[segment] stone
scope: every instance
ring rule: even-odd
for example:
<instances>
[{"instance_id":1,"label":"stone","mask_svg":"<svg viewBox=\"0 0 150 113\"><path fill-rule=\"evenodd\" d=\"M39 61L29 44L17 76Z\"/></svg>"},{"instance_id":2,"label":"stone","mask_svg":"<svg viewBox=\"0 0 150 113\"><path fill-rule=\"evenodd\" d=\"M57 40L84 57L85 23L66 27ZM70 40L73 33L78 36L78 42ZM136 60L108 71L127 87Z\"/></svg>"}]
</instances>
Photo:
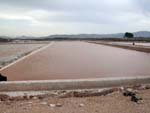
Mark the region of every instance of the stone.
<instances>
[{"instance_id":1,"label":"stone","mask_svg":"<svg viewBox=\"0 0 150 113\"><path fill-rule=\"evenodd\" d=\"M49 104L50 107L56 107L56 105L54 104Z\"/></svg>"},{"instance_id":2,"label":"stone","mask_svg":"<svg viewBox=\"0 0 150 113\"><path fill-rule=\"evenodd\" d=\"M23 97L24 99L28 99L28 97L27 93L24 93Z\"/></svg>"},{"instance_id":3,"label":"stone","mask_svg":"<svg viewBox=\"0 0 150 113\"><path fill-rule=\"evenodd\" d=\"M136 95L132 96L131 97L131 101L136 102L136 103L141 100L142 100L142 98Z\"/></svg>"},{"instance_id":4,"label":"stone","mask_svg":"<svg viewBox=\"0 0 150 113\"><path fill-rule=\"evenodd\" d=\"M32 104L34 102L28 102L28 104Z\"/></svg>"},{"instance_id":5,"label":"stone","mask_svg":"<svg viewBox=\"0 0 150 113\"><path fill-rule=\"evenodd\" d=\"M123 94L125 96L133 96L137 94L132 90L134 89L128 89L124 91Z\"/></svg>"},{"instance_id":6,"label":"stone","mask_svg":"<svg viewBox=\"0 0 150 113\"><path fill-rule=\"evenodd\" d=\"M49 103L45 102L42 102L39 104L43 105L47 105Z\"/></svg>"},{"instance_id":7,"label":"stone","mask_svg":"<svg viewBox=\"0 0 150 113\"><path fill-rule=\"evenodd\" d=\"M122 91L126 89L124 87L120 87L121 92Z\"/></svg>"},{"instance_id":8,"label":"stone","mask_svg":"<svg viewBox=\"0 0 150 113\"><path fill-rule=\"evenodd\" d=\"M62 104L58 103L57 102L56 107L62 107Z\"/></svg>"},{"instance_id":9,"label":"stone","mask_svg":"<svg viewBox=\"0 0 150 113\"><path fill-rule=\"evenodd\" d=\"M137 93L138 91L128 88L129 89L126 89L123 93L124 96L128 96L131 97L131 101L136 102L136 103L140 100L142 100L142 98L137 95Z\"/></svg>"},{"instance_id":10,"label":"stone","mask_svg":"<svg viewBox=\"0 0 150 113\"><path fill-rule=\"evenodd\" d=\"M148 85L140 85L142 86L138 88L141 90L150 89L150 86Z\"/></svg>"},{"instance_id":11,"label":"stone","mask_svg":"<svg viewBox=\"0 0 150 113\"><path fill-rule=\"evenodd\" d=\"M35 96L33 97L32 98L32 99L37 100L39 98Z\"/></svg>"},{"instance_id":12,"label":"stone","mask_svg":"<svg viewBox=\"0 0 150 113\"><path fill-rule=\"evenodd\" d=\"M10 97L9 96L4 94L0 94L0 101L4 101L9 100Z\"/></svg>"},{"instance_id":13,"label":"stone","mask_svg":"<svg viewBox=\"0 0 150 113\"><path fill-rule=\"evenodd\" d=\"M0 81L7 81L7 77L1 74L0 75Z\"/></svg>"},{"instance_id":14,"label":"stone","mask_svg":"<svg viewBox=\"0 0 150 113\"><path fill-rule=\"evenodd\" d=\"M81 103L80 105L79 103L79 107L83 107L85 105Z\"/></svg>"}]
</instances>

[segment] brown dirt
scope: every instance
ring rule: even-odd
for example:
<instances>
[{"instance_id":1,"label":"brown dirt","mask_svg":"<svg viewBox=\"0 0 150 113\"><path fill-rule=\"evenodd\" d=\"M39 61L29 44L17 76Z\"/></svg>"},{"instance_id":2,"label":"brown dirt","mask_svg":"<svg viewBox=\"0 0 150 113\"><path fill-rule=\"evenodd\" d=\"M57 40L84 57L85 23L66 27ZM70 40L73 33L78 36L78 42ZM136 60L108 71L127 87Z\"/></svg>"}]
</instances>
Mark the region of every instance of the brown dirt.
<instances>
[{"instance_id":1,"label":"brown dirt","mask_svg":"<svg viewBox=\"0 0 150 113\"><path fill-rule=\"evenodd\" d=\"M108 94L104 96L100 96L84 97L72 97L64 98L47 96L44 98L37 99L37 98L22 100L13 100L1 101L0 104L0 109L1 107L0 113L150 113L150 90L148 89L146 90L138 90L138 95L144 100L142 100L138 103L132 102L130 99L130 97L127 97L123 96L122 92L118 91ZM54 104L55 106L55 107L53 106Z\"/></svg>"},{"instance_id":2,"label":"brown dirt","mask_svg":"<svg viewBox=\"0 0 150 113\"><path fill-rule=\"evenodd\" d=\"M114 47L117 47L125 49L133 50L143 52L150 53L150 47L146 46L130 45L126 45L118 44L114 43L113 45L111 42L111 44L107 42L101 41L89 41L87 42L98 44L106 45Z\"/></svg>"}]
</instances>

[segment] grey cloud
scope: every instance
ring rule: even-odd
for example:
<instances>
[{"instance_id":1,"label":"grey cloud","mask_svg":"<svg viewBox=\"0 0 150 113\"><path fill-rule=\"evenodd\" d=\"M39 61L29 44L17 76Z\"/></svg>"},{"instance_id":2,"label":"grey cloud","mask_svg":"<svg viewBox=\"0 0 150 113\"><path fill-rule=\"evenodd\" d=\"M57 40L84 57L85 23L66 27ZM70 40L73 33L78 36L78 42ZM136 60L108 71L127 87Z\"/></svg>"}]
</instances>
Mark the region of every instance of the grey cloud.
<instances>
[{"instance_id":1,"label":"grey cloud","mask_svg":"<svg viewBox=\"0 0 150 113\"><path fill-rule=\"evenodd\" d=\"M137 3L139 7L140 7L144 10L150 11L150 6L149 8L150 2L149 0L135 0L135 3Z\"/></svg>"},{"instance_id":2,"label":"grey cloud","mask_svg":"<svg viewBox=\"0 0 150 113\"><path fill-rule=\"evenodd\" d=\"M42 9L46 10L65 11L92 11L90 10L97 11L104 11L108 10L111 11L118 10L118 8L122 8L122 5L123 5L125 9L125 4L118 4L120 5L116 4L112 4L113 2L110 3L110 1L102 0L81 0L83 1L79 0L42 0L44 1L40 0L0 0L0 6L8 6L15 9L15 8L19 8L23 10L23 9L30 10ZM115 0L110 0L113 1L117 1Z\"/></svg>"},{"instance_id":3,"label":"grey cloud","mask_svg":"<svg viewBox=\"0 0 150 113\"><path fill-rule=\"evenodd\" d=\"M8 20L5 24L9 21L13 22L12 23L11 25L15 25L19 24L21 27L21 23L25 23L30 26L30 24L34 23L33 25L37 24L44 28L43 33L46 28L52 28L55 26L63 28L67 30L70 29L70 26L75 24L73 23L78 23L79 29L79 30L84 31L86 31L81 28L87 28L83 26L88 26L90 25L94 27L92 28L99 29L98 26L103 27L104 30L105 28L106 33L109 32L114 32L115 30L119 32L118 27L120 30L120 26L125 27L122 29L130 29L131 28L133 29L137 29L138 25L140 25L147 22L149 18L150 6L149 8L150 1L148 0L0 0L0 18ZM19 20L18 24L15 19ZM129 28L129 24L130 25L134 25L131 27ZM88 28L86 32L90 32ZM48 26L52 24L52 27ZM110 28L115 28L113 29L108 29ZM110 30L112 31L107 31L108 30L106 29ZM144 24L142 27L144 28ZM33 30L34 26L32 26ZM94 30L97 31L99 30Z\"/></svg>"}]
</instances>

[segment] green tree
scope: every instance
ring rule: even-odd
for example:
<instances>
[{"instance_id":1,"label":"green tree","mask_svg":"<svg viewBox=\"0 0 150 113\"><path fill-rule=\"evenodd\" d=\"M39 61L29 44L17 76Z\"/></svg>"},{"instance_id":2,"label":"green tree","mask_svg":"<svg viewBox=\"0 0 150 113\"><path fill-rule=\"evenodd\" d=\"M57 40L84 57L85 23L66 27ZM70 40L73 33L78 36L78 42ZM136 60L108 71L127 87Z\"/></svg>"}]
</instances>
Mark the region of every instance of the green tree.
<instances>
[{"instance_id":1,"label":"green tree","mask_svg":"<svg viewBox=\"0 0 150 113\"><path fill-rule=\"evenodd\" d=\"M127 32L124 34L124 38L134 38L134 34L132 33Z\"/></svg>"},{"instance_id":2,"label":"green tree","mask_svg":"<svg viewBox=\"0 0 150 113\"><path fill-rule=\"evenodd\" d=\"M124 35L124 38L135 38L134 37L134 34L132 33L126 32ZM135 43L134 39L133 40L132 45L135 45Z\"/></svg>"}]
</instances>

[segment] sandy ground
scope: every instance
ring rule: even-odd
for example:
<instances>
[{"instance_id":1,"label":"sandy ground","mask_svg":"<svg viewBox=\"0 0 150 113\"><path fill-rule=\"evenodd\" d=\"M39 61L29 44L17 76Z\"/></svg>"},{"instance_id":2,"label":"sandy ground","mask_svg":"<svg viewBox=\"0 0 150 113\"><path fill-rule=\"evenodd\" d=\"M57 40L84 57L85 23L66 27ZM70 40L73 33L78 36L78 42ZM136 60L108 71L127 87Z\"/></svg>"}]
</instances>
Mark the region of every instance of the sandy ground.
<instances>
[{"instance_id":1,"label":"sandy ground","mask_svg":"<svg viewBox=\"0 0 150 113\"><path fill-rule=\"evenodd\" d=\"M99 96L81 97L69 97L65 98L59 97L53 97L49 96L37 98L33 97L32 99L19 100L15 99L3 101L0 102L0 113L150 113L150 90L148 89L144 89L146 90L138 90L137 93L142 99L137 103L131 101L130 97L125 97L121 91L115 91L106 95Z\"/></svg>"},{"instance_id":2,"label":"sandy ground","mask_svg":"<svg viewBox=\"0 0 150 113\"><path fill-rule=\"evenodd\" d=\"M97 44L93 44L84 42L77 41L73 42L67 42L64 41L60 42L55 42L49 45L50 46L41 51L26 58L26 59L22 60L11 66L1 71L2 74L8 77L8 80L31 80L64 79L72 79L91 78L112 77L133 76L146 76L150 75L150 69L149 71L150 63L150 54L134 51L119 48L101 45Z\"/></svg>"}]
</instances>

